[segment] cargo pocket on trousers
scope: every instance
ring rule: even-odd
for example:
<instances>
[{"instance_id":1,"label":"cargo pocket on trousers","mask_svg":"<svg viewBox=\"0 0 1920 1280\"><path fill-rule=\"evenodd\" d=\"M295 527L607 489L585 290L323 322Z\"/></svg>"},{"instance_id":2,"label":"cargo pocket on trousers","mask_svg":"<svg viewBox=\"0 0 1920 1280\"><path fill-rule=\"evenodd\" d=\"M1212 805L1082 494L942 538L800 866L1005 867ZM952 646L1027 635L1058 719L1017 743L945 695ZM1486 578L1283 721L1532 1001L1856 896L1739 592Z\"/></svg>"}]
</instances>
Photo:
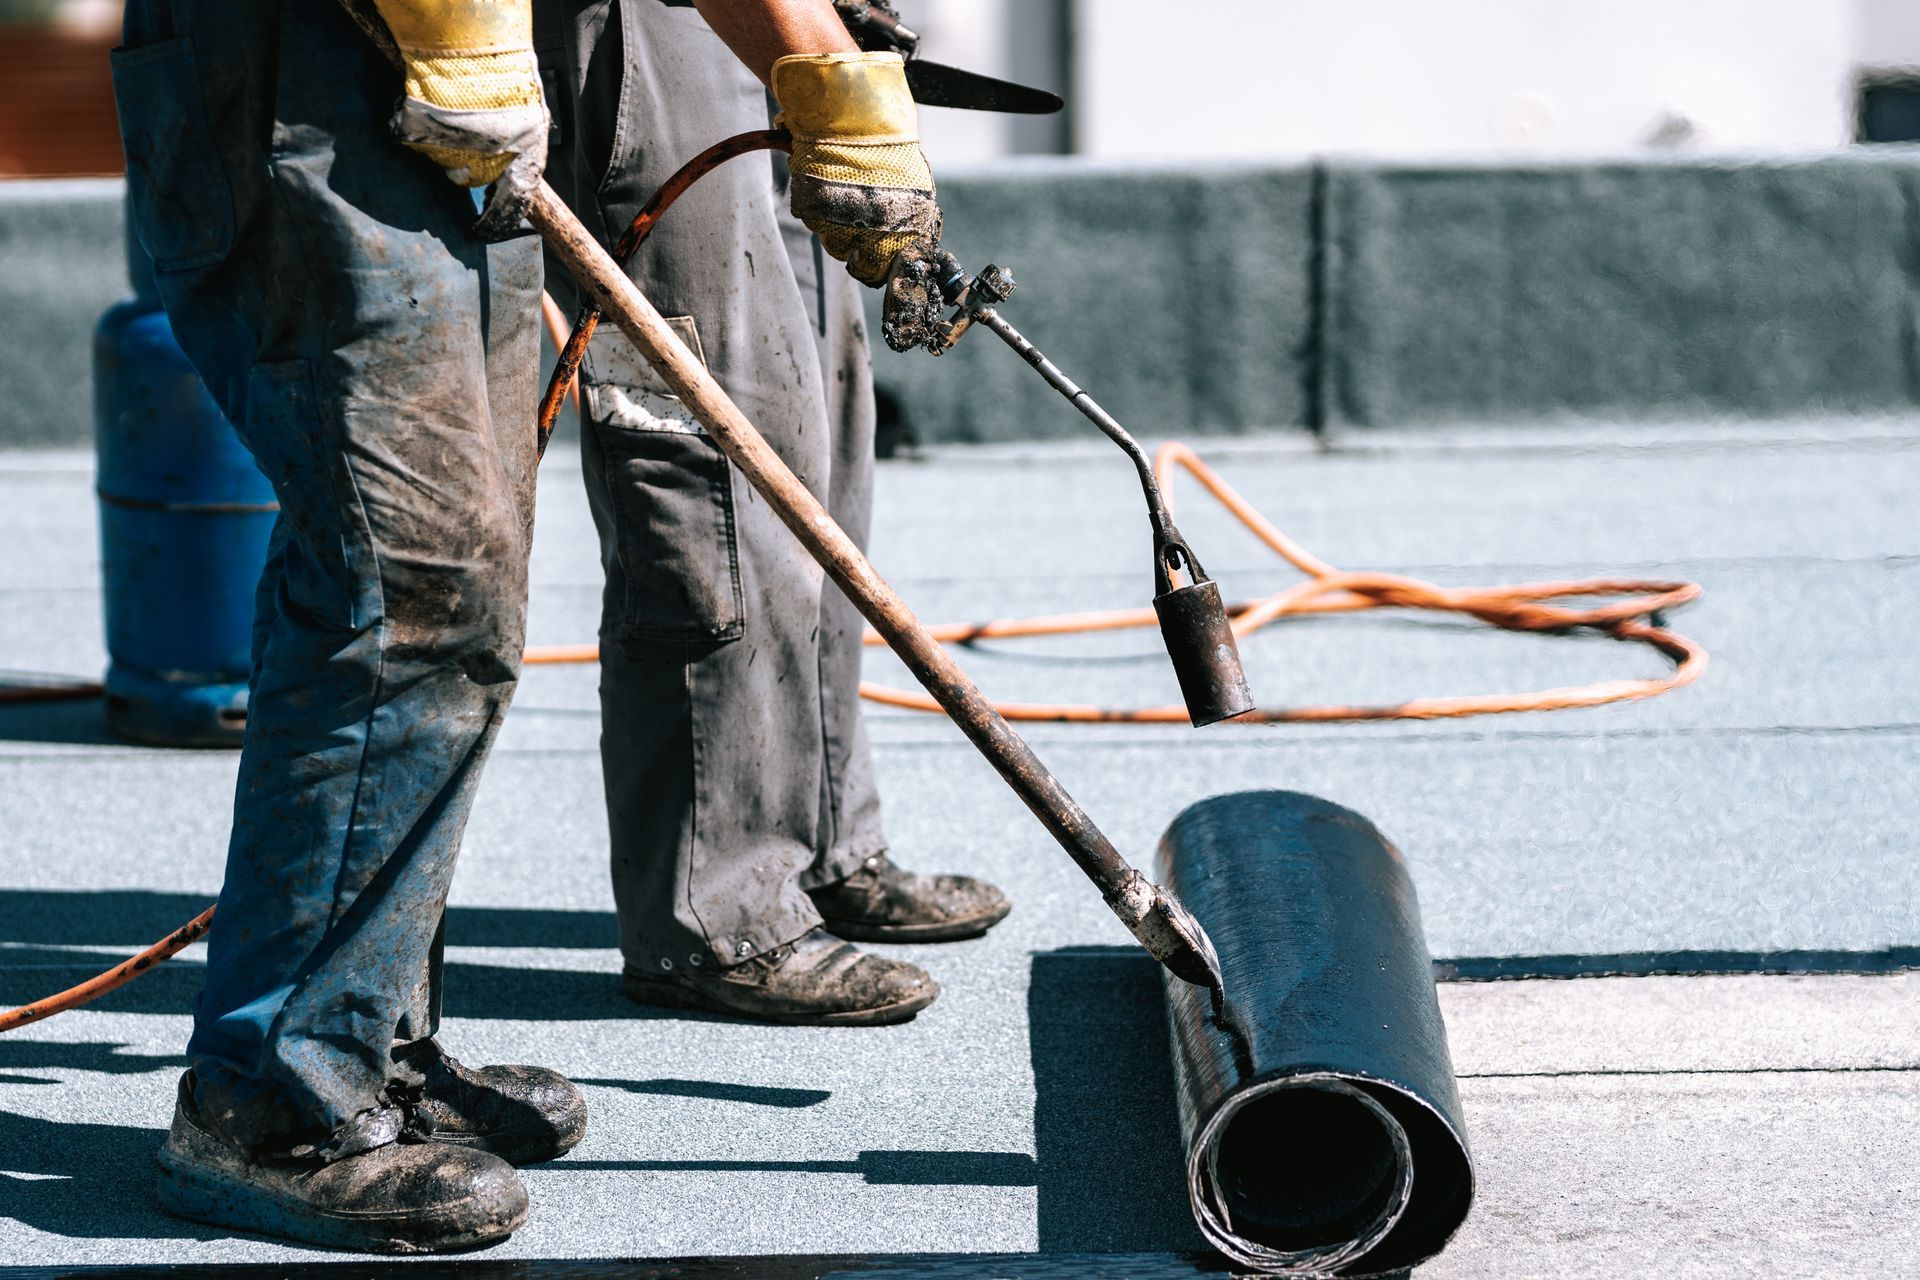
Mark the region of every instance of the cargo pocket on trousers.
<instances>
[{"instance_id":1,"label":"cargo pocket on trousers","mask_svg":"<svg viewBox=\"0 0 1920 1280\"><path fill-rule=\"evenodd\" d=\"M613 331L596 337L590 352L593 377L584 387L611 507L622 588L616 625L625 639L728 641L744 634L744 610L730 463L676 396L665 391L623 335ZM691 317L670 317L668 322L697 355L702 353Z\"/></svg>"},{"instance_id":2,"label":"cargo pocket on trousers","mask_svg":"<svg viewBox=\"0 0 1920 1280\"><path fill-rule=\"evenodd\" d=\"M129 197L138 238L160 271L185 270L213 265L223 259L232 247L236 222L231 184L208 122L192 39L180 37L145 46L111 50L111 72L125 150Z\"/></svg>"}]
</instances>

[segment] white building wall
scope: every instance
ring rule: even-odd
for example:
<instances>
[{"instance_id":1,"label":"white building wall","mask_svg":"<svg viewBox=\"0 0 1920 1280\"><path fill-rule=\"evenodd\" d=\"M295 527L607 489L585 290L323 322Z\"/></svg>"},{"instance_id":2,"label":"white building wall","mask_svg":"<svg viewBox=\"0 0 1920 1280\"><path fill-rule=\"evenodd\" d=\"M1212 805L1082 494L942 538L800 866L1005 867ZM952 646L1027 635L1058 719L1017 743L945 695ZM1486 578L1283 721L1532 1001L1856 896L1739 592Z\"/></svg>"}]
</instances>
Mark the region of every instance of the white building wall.
<instances>
[{"instance_id":1,"label":"white building wall","mask_svg":"<svg viewBox=\"0 0 1920 1280\"><path fill-rule=\"evenodd\" d=\"M1075 37L1078 150L1098 156L1281 157L1320 153L1439 156L1521 150L1549 152L1619 151L1658 142L1729 149L1826 147L1847 141L1851 124L1850 88L1866 23L1859 0L1368 0L1216 0L1207 4L1171 4L1164 0L1078 0ZM1906 33L1920 15L1920 0L1867 0L1886 7L1874 17L1881 29Z\"/></svg>"},{"instance_id":2,"label":"white building wall","mask_svg":"<svg viewBox=\"0 0 1920 1280\"><path fill-rule=\"evenodd\" d=\"M1863 10L1856 53L1860 63L1871 68L1920 68L1920 0L1861 0Z\"/></svg>"},{"instance_id":3,"label":"white building wall","mask_svg":"<svg viewBox=\"0 0 1920 1280\"><path fill-rule=\"evenodd\" d=\"M896 6L906 23L922 36L921 52L930 60L1004 78L1011 78L1009 41L1010 5L1035 0L902 0ZM923 137L928 154L936 164L975 163L1013 151L1011 123L1003 114L927 107L921 113Z\"/></svg>"}]
</instances>

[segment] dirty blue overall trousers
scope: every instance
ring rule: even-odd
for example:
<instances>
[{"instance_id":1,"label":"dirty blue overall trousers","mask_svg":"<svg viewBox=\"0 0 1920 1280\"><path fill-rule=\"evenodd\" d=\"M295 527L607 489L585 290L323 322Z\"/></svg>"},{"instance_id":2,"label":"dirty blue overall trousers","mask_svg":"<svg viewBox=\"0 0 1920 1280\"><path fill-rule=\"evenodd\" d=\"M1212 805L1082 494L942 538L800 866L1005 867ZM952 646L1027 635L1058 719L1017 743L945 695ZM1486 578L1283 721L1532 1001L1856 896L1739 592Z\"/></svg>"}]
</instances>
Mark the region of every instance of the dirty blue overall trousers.
<instances>
[{"instance_id":1,"label":"dirty blue overall trousers","mask_svg":"<svg viewBox=\"0 0 1920 1280\"><path fill-rule=\"evenodd\" d=\"M134 217L179 340L275 488L282 509L257 601L249 713L225 873L188 1055L205 1110L262 1153L321 1142L382 1102L394 1047L434 1031L441 917L472 793L515 685L522 647L532 492L541 254L532 237L489 247L469 235L476 199L391 137L387 124L402 84L333 0L128 0L125 48L112 55Z\"/></svg>"},{"instance_id":2,"label":"dirty blue overall trousers","mask_svg":"<svg viewBox=\"0 0 1920 1280\"><path fill-rule=\"evenodd\" d=\"M621 946L628 966L655 973L737 963L797 938L822 922L805 889L842 880L886 845L858 694L861 618L617 329L601 325L583 367L583 469L607 572L601 629L602 755ZM856 541L864 542L871 517L874 416L871 371L858 287L787 211L783 160L764 153L734 159L698 183L661 219L628 270L784 460ZM547 178L593 232L611 245L655 189L687 160L727 135L769 128L769 97L689 4L647 0L535 0L536 39L556 126ZM547 285L571 311L573 297L564 270L550 263Z\"/></svg>"}]
</instances>

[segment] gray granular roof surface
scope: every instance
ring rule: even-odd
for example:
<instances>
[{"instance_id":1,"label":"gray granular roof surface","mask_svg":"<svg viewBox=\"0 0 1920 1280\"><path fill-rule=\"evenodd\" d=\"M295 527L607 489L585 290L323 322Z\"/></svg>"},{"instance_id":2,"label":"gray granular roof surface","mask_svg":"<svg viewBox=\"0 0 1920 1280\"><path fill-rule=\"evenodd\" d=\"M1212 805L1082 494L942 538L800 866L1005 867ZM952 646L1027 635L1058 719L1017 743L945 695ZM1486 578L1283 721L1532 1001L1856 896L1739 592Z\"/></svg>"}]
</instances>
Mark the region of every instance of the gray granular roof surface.
<instances>
[{"instance_id":1,"label":"gray granular roof surface","mask_svg":"<svg viewBox=\"0 0 1920 1280\"><path fill-rule=\"evenodd\" d=\"M1323 452L1291 437L1232 442L1202 452L1282 527L1332 563L1470 585L1612 573L1701 580L1708 595L1672 621L1714 653L1701 684L1650 703L1530 717L1314 728L1034 726L1029 738L1065 784L1138 863L1179 808L1205 794L1257 786L1310 790L1370 815L1407 853L1435 956L1500 960L1525 973L1538 957L1779 952L1870 953L1919 945L1913 776L1920 767L1920 663L1910 626L1920 604L1920 422L1364 435ZM667 1258L700 1255L1143 1255L1125 1274L1181 1274L1199 1243L1183 1202L1158 982L1088 886L948 723L880 708L870 718L895 855L908 866L986 874L1010 888L1017 911L986 939L913 954L942 982L942 999L912 1025L875 1031L769 1028L641 1011L618 997L592 668L530 670L482 789L452 900L446 1043L468 1061L539 1060L581 1080L594 1114L590 1136L567 1160L529 1172L531 1223L487 1258ZM1641 977L1442 986L1481 1183L1474 1217L1428 1276L1889 1276L1909 1270L1916 1233L1916 977ZM96 704L0 709L0 1004L63 987L197 912L218 887L234 756L131 748L104 736ZM165 1219L149 1189L201 961L196 952L88 1010L0 1038L0 1264L279 1262L318 1255ZM1125 463L1100 445L951 451L881 466L874 558L925 618L959 620L1144 604L1152 586L1137 492ZM1529 689L1659 672L1655 654L1605 640L1500 635L1459 619L1374 615L1278 624L1246 646L1253 690L1267 706ZM0 669L91 674L103 665L90 461L77 453L0 453ZM1141 632L984 645L961 654L991 694L1021 700L1163 703L1176 695L1155 635ZM543 476L531 630L534 644L583 641L594 634L600 581L575 457L556 451ZM1293 575L1182 485L1180 524L1231 597L1273 591ZM899 664L875 651L871 678L905 683Z\"/></svg>"}]
</instances>

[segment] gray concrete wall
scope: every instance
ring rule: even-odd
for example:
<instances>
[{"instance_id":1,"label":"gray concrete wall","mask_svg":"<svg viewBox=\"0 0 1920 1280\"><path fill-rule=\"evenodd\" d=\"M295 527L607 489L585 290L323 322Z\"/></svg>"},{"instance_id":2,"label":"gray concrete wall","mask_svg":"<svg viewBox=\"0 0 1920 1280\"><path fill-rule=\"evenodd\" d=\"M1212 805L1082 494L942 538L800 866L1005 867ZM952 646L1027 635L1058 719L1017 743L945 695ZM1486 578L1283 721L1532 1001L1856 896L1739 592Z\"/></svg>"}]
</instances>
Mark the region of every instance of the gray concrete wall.
<instances>
[{"instance_id":1,"label":"gray concrete wall","mask_svg":"<svg viewBox=\"0 0 1920 1280\"><path fill-rule=\"evenodd\" d=\"M1310 334L1303 300L1312 289L1311 173L1308 169L1112 167L1049 158L1017 161L942 181L945 242L972 271L994 262L1011 269L1019 287L1000 312L1095 396L1144 432L1248 432L1302 421ZM872 307L877 379L905 405L914 431L922 441L974 441L1076 437L1092 428L993 335L978 330L937 360L918 352L897 356L878 342L878 306Z\"/></svg>"},{"instance_id":2,"label":"gray concrete wall","mask_svg":"<svg viewBox=\"0 0 1920 1280\"><path fill-rule=\"evenodd\" d=\"M1914 412L1920 401L1920 148L1882 147L1795 158L1408 166L1335 161L1298 169L1217 171L1194 181L1211 207L1183 207L1156 170L1079 172L1067 163L1017 176L960 172L942 181L951 243L986 246L1022 271L1023 288L1002 311L1119 417L1140 431L1235 432L1290 425L1338 429L1454 422L1630 421ZM989 335L971 334L937 374L924 358L877 354L880 382L902 400L911 429L922 443L1070 435L1088 430ZM1034 385L1024 392L999 390L1022 377Z\"/></svg>"},{"instance_id":3,"label":"gray concrete wall","mask_svg":"<svg viewBox=\"0 0 1920 1280\"><path fill-rule=\"evenodd\" d=\"M1330 427L1575 418L1776 417L1911 409L1920 403L1920 354L1914 324L1920 293L1920 151L1852 152L1815 160L1716 165L1613 163L1512 168L1332 166L1326 177L1322 342L1325 421Z\"/></svg>"},{"instance_id":4,"label":"gray concrete wall","mask_svg":"<svg viewBox=\"0 0 1920 1280\"><path fill-rule=\"evenodd\" d=\"M117 180L63 180L55 181L0 181L0 446L82 444L91 440L91 359L93 327L106 307L129 293L123 246L122 184Z\"/></svg>"},{"instance_id":5,"label":"gray concrete wall","mask_svg":"<svg viewBox=\"0 0 1920 1280\"><path fill-rule=\"evenodd\" d=\"M1013 269L1020 286L1003 313L1119 417L1141 433L1227 434L1306 426L1333 429L1471 421L1643 420L1902 413L1920 410L1920 148L1882 147L1799 158L1482 165L1125 166L1036 157L943 176L949 245L973 269L994 260ZM90 332L101 311L126 292L118 182L0 182L0 445L84 443L90 423ZM977 331L941 359L876 350L877 379L903 406L912 434L923 443L1083 437L1092 429L989 334Z\"/></svg>"}]
</instances>

